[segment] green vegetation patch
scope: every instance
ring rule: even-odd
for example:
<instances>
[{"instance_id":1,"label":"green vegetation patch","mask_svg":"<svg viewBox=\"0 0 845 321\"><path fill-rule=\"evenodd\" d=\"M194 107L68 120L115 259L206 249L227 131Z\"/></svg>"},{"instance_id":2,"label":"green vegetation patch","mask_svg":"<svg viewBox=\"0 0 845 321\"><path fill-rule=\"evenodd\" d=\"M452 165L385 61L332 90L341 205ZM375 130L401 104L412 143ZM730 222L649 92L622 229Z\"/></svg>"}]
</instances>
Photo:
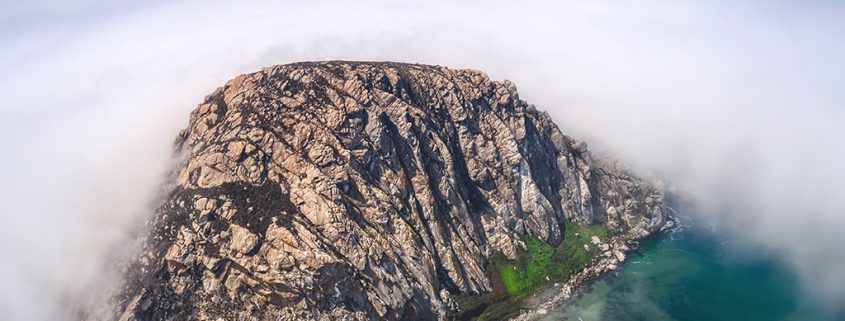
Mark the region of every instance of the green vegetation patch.
<instances>
[{"instance_id":1,"label":"green vegetation patch","mask_svg":"<svg viewBox=\"0 0 845 321\"><path fill-rule=\"evenodd\" d=\"M563 227L564 240L556 248L533 235L524 235L522 238L527 248L516 261L505 260L503 256L498 255L494 257L493 264L500 276L505 290L509 296L518 297L529 293L552 282L564 281L590 264L591 258L597 249L591 242L591 236L596 235L604 240L610 232L605 225L595 225L587 227L582 227L574 224L570 224ZM588 245L589 250L585 249L584 245Z\"/></svg>"},{"instance_id":2,"label":"green vegetation patch","mask_svg":"<svg viewBox=\"0 0 845 321\"><path fill-rule=\"evenodd\" d=\"M481 296L460 296L456 298L462 315L457 319L466 320L492 320L509 316L520 309L523 298L552 283L566 281L574 274L585 268L591 263L591 259L597 248L591 241L591 236L598 236L604 243L611 232L603 225L595 225L584 227L573 224L561 225L564 240L557 246L553 246L532 235L523 235L522 239L526 246L526 250L522 252L516 260L510 260L500 253L493 255L488 266L489 276L494 285L494 292Z\"/></svg>"}]
</instances>

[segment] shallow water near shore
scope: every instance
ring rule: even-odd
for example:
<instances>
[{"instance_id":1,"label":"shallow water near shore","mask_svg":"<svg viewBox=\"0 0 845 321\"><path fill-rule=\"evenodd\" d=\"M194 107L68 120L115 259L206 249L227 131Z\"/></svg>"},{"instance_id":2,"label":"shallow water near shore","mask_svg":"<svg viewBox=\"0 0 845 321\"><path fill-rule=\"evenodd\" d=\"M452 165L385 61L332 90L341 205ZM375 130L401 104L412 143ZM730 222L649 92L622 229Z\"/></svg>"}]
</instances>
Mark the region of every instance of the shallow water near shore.
<instances>
[{"instance_id":1,"label":"shallow water near shore","mask_svg":"<svg viewBox=\"0 0 845 321\"><path fill-rule=\"evenodd\" d=\"M824 307L808 301L802 293L794 273L773 258L761 256L758 252L746 248L737 240L722 233L692 229L687 229L659 235L643 241L639 250L635 251L620 271L602 277L583 288L582 293L543 320L578 320L583 321L606 320L845 320L845 311L840 307ZM840 309L833 314L832 309Z\"/></svg>"}]
</instances>

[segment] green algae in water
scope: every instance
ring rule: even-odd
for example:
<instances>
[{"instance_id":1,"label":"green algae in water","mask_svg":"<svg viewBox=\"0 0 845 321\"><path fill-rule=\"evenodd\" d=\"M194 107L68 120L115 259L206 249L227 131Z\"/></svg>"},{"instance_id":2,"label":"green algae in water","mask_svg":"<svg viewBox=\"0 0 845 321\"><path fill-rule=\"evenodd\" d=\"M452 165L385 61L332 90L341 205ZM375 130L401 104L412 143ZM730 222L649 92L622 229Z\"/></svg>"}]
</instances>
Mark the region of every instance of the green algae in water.
<instances>
[{"instance_id":1,"label":"green algae in water","mask_svg":"<svg viewBox=\"0 0 845 321\"><path fill-rule=\"evenodd\" d=\"M697 231L683 231L671 236L663 235L645 241L638 253L634 254L617 275L608 275L585 287L584 293L549 316L546 320L722 320L845 320L845 312L831 313L829 307L818 307L804 301L794 275L777 260L760 256L727 236Z\"/></svg>"}]
</instances>

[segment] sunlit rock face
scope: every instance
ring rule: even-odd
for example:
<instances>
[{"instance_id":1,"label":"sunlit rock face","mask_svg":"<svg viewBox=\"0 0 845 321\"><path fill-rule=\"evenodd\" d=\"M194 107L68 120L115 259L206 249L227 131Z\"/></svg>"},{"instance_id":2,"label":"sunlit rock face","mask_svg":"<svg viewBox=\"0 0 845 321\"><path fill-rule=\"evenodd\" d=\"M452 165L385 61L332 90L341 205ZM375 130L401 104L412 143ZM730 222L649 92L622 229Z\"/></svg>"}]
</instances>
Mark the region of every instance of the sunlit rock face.
<instances>
[{"instance_id":1,"label":"sunlit rock face","mask_svg":"<svg viewBox=\"0 0 845 321\"><path fill-rule=\"evenodd\" d=\"M443 319L454 306L451 295L491 291L486 269L488 256L499 251L512 258L522 249L520 234L532 234L553 245L561 242L561 223L604 224L621 235L636 238L650 234L665 224L662 189L589 154L585 143L565 136L545 113L519 99L515 85L508 81L493 81L480 71L411 64L355 62L318 62L275 66L237 77L212 93L191 113L189 125L175 141L181 162L172 177L172 188L149 224L141 255L129 266L124 291L116 300L117 318L127 320L197 319L202 320L396 320Z\"/></svg>"}]
</instances>

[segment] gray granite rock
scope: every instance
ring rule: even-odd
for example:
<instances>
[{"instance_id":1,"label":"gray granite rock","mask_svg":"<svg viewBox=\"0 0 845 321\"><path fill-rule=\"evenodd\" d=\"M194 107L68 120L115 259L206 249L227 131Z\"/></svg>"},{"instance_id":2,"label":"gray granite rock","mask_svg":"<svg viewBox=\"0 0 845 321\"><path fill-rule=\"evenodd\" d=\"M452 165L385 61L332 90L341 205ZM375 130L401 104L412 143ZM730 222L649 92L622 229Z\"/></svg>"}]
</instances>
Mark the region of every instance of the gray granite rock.
<instances>
[{"instance_id":1,"label":"gray granite rock","mask_svg":"<svg viewBox=\"0 0 845 321\"><path fill-rule=\"evenodd\" d=\"M182 160L172 177L173 188L151 220L138 260L129 264L124 292L116 298L116 315L126 320L401 320L443 319L455 305L450 296L460 293L481 293L492 290L485 269L488 257L497 251L513 258L522 246L519 235L529 232L554 245L561 242L561 223L605 224L612 230L635 239L657 231L665 221L662 189L590 154L585 143L564 135L547 114L520 100L513 82L491 80L480 71L411 64L355 62L316 62L275 66L237 77L212 93L191 113L188 127L180 133L175 146ZM624 254L615 251L606 264L624 260Z\"/></svg>"}]
</instances>

